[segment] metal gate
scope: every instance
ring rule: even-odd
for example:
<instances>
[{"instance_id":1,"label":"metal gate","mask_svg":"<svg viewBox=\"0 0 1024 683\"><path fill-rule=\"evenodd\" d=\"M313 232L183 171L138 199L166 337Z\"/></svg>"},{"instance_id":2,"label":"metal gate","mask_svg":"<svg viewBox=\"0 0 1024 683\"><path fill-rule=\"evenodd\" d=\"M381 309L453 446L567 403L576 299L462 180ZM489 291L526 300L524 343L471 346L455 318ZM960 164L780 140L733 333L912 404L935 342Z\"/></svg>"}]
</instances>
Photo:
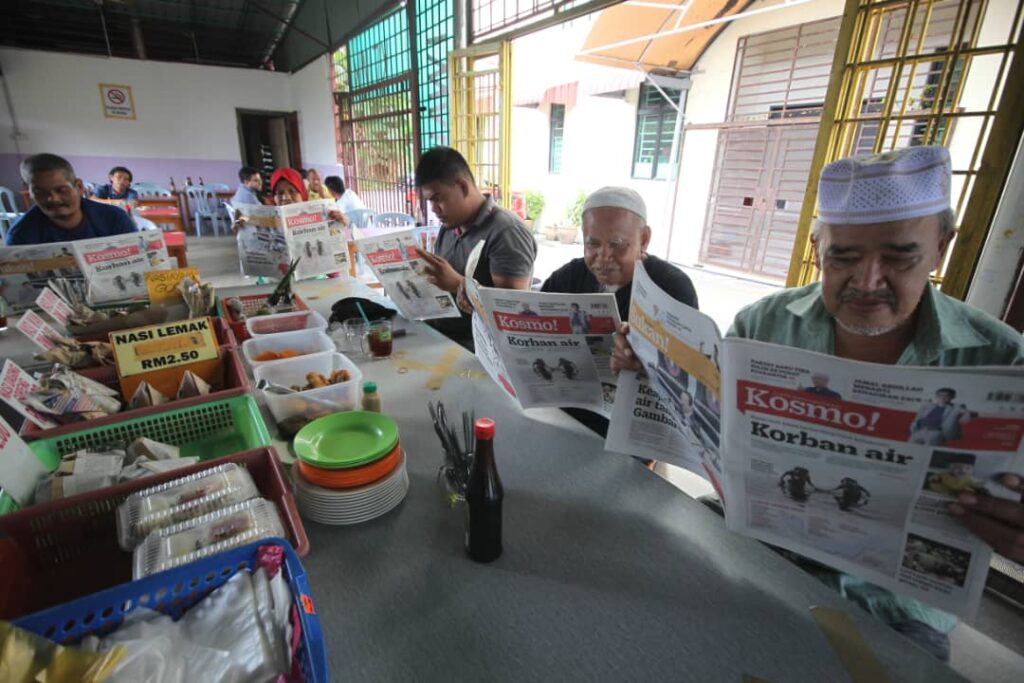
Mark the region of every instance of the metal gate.
<instances>
[{"instance_id":1,"label":"metal gate","mask_svg":"<svg viewBox=\"0 0 1024 683\"><path fill-rule=\"evenodd\" d=\"M812 123L735 128L720 131L717 156L701 251L701 261L774 279L781 279L786 276L814 147L818 125Z\"/></svg>"},{"instance_id":2,"label":"metal gate","mask_svg":"<svg viewBox=\"0 0 1024 683\"><path fill-rule=\"evenodd\" d=\"M449 56L449 79L452 87L451 100L451 145L464 155L481 190L490 193L500 204L507 206L510 171L511 85L511 41L503 41L497 44L481 45L451 52Z\"/></svg>"}]
</instances>

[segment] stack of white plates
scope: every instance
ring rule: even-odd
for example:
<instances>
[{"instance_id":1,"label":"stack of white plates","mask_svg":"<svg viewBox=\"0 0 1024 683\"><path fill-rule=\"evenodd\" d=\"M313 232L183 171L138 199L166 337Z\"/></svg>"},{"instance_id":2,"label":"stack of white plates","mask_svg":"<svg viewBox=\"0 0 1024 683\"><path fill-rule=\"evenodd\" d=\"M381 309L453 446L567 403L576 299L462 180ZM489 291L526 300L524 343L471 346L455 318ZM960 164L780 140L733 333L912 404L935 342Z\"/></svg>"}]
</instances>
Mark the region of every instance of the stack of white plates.
<instances>
[{"instance_id":1,"label":"stack of white plates","mask_svg":"<svg viewBox=\"0 0 1024 683\"><path fill-rule=\"evenodd\" d=\"M398 464L392 473L377 481L357 488L341 489L330 489L311 484L302 476L297 467L292 467L292 475L295 486L297 507L304 518L324 524L337 525L357 524L384 515L403 501L409 488L409 480L406 468L406 457L403 450Z\"/></svg>"}]
</instances>

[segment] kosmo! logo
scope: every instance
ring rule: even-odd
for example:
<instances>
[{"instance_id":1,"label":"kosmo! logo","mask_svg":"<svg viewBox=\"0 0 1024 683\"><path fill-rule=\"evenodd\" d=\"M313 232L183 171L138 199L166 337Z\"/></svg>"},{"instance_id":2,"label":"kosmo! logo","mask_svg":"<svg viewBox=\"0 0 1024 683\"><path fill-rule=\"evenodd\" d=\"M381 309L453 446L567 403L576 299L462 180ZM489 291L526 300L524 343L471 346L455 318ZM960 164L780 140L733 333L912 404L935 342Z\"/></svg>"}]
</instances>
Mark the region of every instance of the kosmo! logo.
<instances>
[{"instance_id":1,"label":"kosmo! logo","mask_svg":"<svg viewBox=\"0 0 1024 683\"><path fill-rule=\"evenodd\" d=\"M286 220L286 225L290 228L300 227L320 222L322 218L321 214L317 213L304 213L288 217Z\"/></svg>"},{"instance_id":2,"label":"kosmo! logo","mask_svg":"<svg viewBox=\"0 0 1024 683\"><path fill-rule=\"evenodd\" d=\"M127 258L138 255L140 252L138 246L132 245L132 246L117 248L112 248L96 252L88 252L83 256L88 265Z\"/></svg>"},{"instance_id":3,"label":"kosmo! logo","mask_svg":"<svg viewBox=\"0 0 1024 683\"><path fill-rule=\"evenodd\" d=\"M399 249L383 249L367 253L366 257L372 265L383 265L402 262L402 255Z\"/></svg>"},{"instance_id":4,"label":"kosmo! logo","mask_svg":"<svg viewBox=\"0 0 1024 683\"><path fill-rule=\"evenodd\" d=\"M572 330L566 317L528 316L494 312L497 328L502 331L549 334L571 334Z\"/></svg>"}]
</instances>

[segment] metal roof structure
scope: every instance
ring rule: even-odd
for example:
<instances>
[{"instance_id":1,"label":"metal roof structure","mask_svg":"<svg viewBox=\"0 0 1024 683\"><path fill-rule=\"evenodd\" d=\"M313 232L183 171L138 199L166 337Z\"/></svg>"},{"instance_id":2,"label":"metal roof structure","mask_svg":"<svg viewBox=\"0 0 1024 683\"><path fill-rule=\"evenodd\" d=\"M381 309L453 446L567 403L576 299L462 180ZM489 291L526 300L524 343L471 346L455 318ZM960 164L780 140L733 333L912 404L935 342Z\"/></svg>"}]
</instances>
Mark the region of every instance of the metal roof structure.
<instances>
[{"instance_id":1,"label":"metal roof structure","mask_svg":"<svg viewBox=\"0 0 1024 683\"><path fill-rule=\"evenodd\" d=\"M399 0L355 0L342 2L326 0L8 0L4 3L3 30L0 34L0 45L4 46L132 58L252 68L265 68L293 72L320 56L338 47L349 33L397 4Z\"/></svg>"}]
</instances>

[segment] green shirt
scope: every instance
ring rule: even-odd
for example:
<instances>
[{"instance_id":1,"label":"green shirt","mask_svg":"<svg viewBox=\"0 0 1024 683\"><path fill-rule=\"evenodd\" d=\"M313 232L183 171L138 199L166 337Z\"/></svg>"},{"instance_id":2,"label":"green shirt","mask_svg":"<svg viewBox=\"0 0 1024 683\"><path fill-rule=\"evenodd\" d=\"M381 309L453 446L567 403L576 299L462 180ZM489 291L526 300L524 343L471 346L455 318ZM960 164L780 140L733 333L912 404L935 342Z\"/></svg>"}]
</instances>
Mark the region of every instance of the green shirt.
<instances>
[{"instance_id":1,"label":"green shirt","mask_svg":"<svg viewBox=\"0 0 1024 683\"><path fill-rule=\"evenodd\" d=\"M1024 365L1024 338L1012 328L984 312L943 294L928 285L922 297L915 336L897 361L897 365L932 366ZM737 315L727 335L794 347L834 355L834 323L821 298L820 283L799 288L782 290L742 309ZM857 578L806 560L801 563L818 578L877 617L889 623L913 620L920 621L947 633L956 625L956 617L906 596L896 594Z\"/></svg>"}]
</instances>

